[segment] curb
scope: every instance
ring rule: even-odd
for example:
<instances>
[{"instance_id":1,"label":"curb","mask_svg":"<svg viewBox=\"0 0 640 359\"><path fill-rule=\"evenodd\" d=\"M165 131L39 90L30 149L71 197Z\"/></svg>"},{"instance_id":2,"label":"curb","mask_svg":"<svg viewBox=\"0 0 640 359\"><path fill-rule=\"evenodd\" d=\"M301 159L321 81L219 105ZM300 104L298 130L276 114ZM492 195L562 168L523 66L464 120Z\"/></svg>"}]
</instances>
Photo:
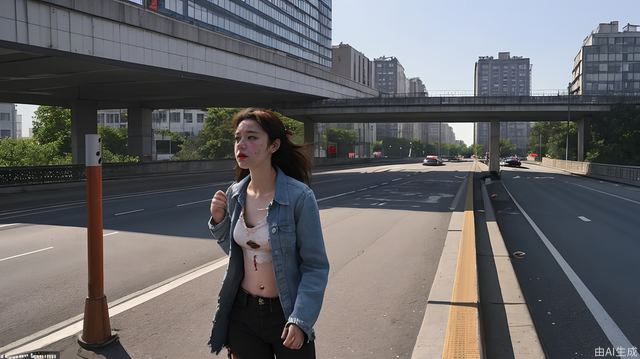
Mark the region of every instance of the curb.
<instances>
[{"instance_id":1,"label":"curb","mask_svg":"<svg viewBox=\"0 0 640 359\"><path fill-rule=\"evenodd\" d=\"M429 295L421 327L411 357L415 359L430 358L482 358L484 351L480 333L479 307L473 208L473 179L478 167L476 162L466 176L466 197L463 210L455 209L451 216L448 230L438 268Z\"/></svg>"},{"instance_id":2,"label":"curb","mask_svg":"<svg viewBox=\"0 0 640 359\"><path fill-rule=\"evenodd\" d=\"M520 359L534 359L546 357L535 328L526 302L511 262L511 257L507 250L496 220L495 214L487 191L485 181L481 181L481 186L487 230L489 237L494 262L498 278L499 289L501 293L502 302L491 304L503 306L507 320L507 325L514 357Z\"/></svg>"}]
</instances>

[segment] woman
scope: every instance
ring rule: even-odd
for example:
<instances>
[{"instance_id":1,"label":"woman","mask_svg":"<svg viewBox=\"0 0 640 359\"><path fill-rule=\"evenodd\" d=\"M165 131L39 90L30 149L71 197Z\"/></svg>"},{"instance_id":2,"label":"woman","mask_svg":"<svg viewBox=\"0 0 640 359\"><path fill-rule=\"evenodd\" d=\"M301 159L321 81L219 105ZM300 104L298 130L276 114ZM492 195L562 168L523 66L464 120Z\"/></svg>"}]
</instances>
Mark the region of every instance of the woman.
<instances>
[{"instance_id":1,"label":"woman","mask_svg":"<svg viewBox=\"0 0 640 359\"><path fill-rule=\"evenodd\" d=\"M211 201L209 227L213 236L229 256L228 268L221 288L210 341L211 350L217 354L226 346L230 354L241 359L279 358L315 358L314 326L319 314L328 277L329 265L325 250L318 209L314 194L307 185L310 174L310 161L303 147L292 143L283 124L275 114L268 110L251 108L238 112L233 119L235 134L236 182L225 192L217 191Z\"/></svg>"}]
</instances>

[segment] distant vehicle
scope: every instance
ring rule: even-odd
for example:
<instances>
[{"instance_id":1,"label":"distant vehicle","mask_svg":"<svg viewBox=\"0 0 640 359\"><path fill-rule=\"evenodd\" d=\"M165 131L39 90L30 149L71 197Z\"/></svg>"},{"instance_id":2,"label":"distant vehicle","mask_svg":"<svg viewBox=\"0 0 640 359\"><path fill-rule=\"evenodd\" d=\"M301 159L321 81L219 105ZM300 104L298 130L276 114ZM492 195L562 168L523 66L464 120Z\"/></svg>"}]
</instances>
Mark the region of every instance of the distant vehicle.
<instances>
[{"instance_id":1,"label":"distant vehicle","mask_svg":"<svg viewBox=\"0 0 640 359\"><path fill-rule=\"evenodd\" d=\"M520 167L521 165L521 161L516 157L512 157L505 160L505 164L506 166L515 167Z\"/></svg>"},{"instance_id":2,"label":"distant vehicle","mask_svg":"<svg viewBox=\"0 0 640 359\"><path fill-rule=\"evenodd\" d=\"M441 159L437 156L433 155L427 155L423 161L423 165L428 166L436 166L443 165L443 163Z\"/></svg>"}]
</instances>

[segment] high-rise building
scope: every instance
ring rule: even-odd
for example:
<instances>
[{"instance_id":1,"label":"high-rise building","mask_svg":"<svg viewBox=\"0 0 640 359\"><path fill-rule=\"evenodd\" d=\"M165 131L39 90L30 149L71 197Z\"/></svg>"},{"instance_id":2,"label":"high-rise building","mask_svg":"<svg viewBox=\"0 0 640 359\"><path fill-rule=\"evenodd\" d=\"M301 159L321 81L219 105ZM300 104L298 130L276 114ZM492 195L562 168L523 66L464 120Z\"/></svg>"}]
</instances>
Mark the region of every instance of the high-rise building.
<instances>
[{"instance_id":1,"label":"high-rise building","mask_svg":"<svg viewBox=\"0 0 640 359\"><path fill-rule=\"evenodd\" d=\"M362 53L347 44L341 43L332 47L332 72L369 87L373 87L372 79L373 75L372 70L372 62Z\"/></svg>"},{"instance_id":2,"label":"high-rise building","mask_svg":"<svg viewBox=\"0 0 640 359\"><path fill-rule=\"evenodd\" d=\"M428 123L421 122L423 123L406 123L400 124L400 132L399 136L402 138L411 139L420 139L422 143L426 143L426 137L422 135L428 131L427 127ZM408 88L409 96L429 96L424 83L419 77L415 77L407 80L409 85Z\"/></svg>"},{"instance_id":3,"label":"high-rise building","mask_svg":"<svg viewBox=\"0 0 640 359\"><path fill-rule=\"evenodd\" d=\"M18 118L16 109L16 105L12 103L0 103L0 139L5 138L18 138Z\"/></svg>"},{"instance_id":4,"label":"high-rise building","mask_svg":"<svg viewBox=\"0 0 640 359\"><path fill-rule=\"evenodd\" d=\"M474 88L474 96L531 96L531 68L530 59L519 56L510 56L510 52L499 52L497 60L490 56L483 56L479 58L475 65ZM531 122L501 122L500 127L500 137L507 139L516 146L517 154L522 156L528 152L528 139L531 128ZM476 124L476 143L482 145L486 152L489 148L490 122L481 122Z\"/></svg>"},{"instance_id":5,"label":"high-rise building","mask_svg":"<svg viewBox=\"0 0 640 359\"><path fill-rule=\"evenodd\" d=\"M406 94L408 91L408 83L404 68L400 63L396 57L387 57L383 56L374 60L374 70L375 88L382 93L395 94Z\"/></svg>"},{"instance_id":6,"label":"high-rise building","mask_svg":"<svg viewBox=\"0 0 640 359\"><path fill-rule=\"evenodd\" d=\"M331 68L331 0L170 0L158 1L158 12L202 26L209 28L220 33L265 47L280 51L301 59L305 60Z\"/></svg>"},{"instance_id":7,"label":"high-rise building","mask_svg":"<svg viewBox=\"0 0 640 359\"><path fill-rule=\"evenodd\" d=\"M373 87L373 66L371 61L362 53L347 44L341 43L332 47L332 72L369 87ZM351 130L357 132L358 138L354 148L355 156L360 157L371 157L372 151L372 146L376 139L376 123L351 123L347 124L327 123L316 125L316 132L322 133L329 128L339 128ZM314 152L320 157L326 156L320 148L320 141L316 141L317 147Z\"/></svg>"},{"instance_id":8,"label":"high-rise building","mask_svg":"<svg viewBox=\"0 0 640 359\"><path fill-rule=\"evenodd\" d=\"M422 80L419 77L409 78L409 93L413 95L429 96L427 91L426 86Z\"/></svg>"},{"instance_id":9,"label":"high-rise building","mask_svg":"<svg viewBox=\"0 0 640 359\"><path fill-rule=\"evenodd\" d=\"M586 37L581 48L575 57L572 72L571 93L576 94L592 95L603 94L640 94L640 25L627 24L620 33L618 20L607 23L602 23Z\"/></svg>"},{"instance_id":10,"label":"high-rise building","mask_svg":"<svg viewBox=\"0 0 640 359\"><path fill-rule=\"evenodd\" d=\"M404 71L404 67L400 63L397 58L383 56L374 60L374 87L383 94L406 94L408 91L408 81ZM378 139L391 138L399 138L402 133L402 129L398 123L378 123L376 127L376 136Z\"/></svg>"}]
</instances>

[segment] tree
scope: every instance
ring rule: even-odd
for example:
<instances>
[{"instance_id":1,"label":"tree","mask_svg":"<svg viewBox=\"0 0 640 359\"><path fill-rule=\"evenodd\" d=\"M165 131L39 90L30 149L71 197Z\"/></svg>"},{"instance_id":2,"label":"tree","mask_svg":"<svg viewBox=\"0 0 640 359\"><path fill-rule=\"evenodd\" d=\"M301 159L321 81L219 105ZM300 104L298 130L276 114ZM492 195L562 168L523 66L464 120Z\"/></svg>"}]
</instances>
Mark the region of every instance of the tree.
<instances>
[{"instance_id":1,"label":"tree","mask_svg":"<svg viewBox=\"0 0 640 359\"><path fill-rule=\"evenodd\" d=\"M512 155L516 153L516 149L517 149L516 145L512 143L509 139L503 138L501 138L499 142L499 156L502 157L507 157Z\"/></svg>"},{"instance_id":2,"label":"tree","mask_svg":"<svg viewBox=\"0 0 640 359\"><path fill-rule=\"evenodd\" d=\"M203 159L216 159L233 158L234 136L232 125L232 117L239 110L234 108L209 108L205 117L203 130L198 135L201 142L201 146L199 152Z\"/></svg>"},{"instance_id":3,"label":"tree","mask_svg":"<svg viewBox=\"0 0 640 359\"><path fill-rule=\"evenodd\" d=\"M358 139L358 134L355 130L351 130L339 128L327 128L326 130L327 142L330 144L335 144L337 147L336 157L347 157L348 152L354 152L354 146Z\"/></svg>"},{"instance_id":4,"label":"tree","mask_svg":"<svg viewBox=\"0 0 640 359\"><path fill-rule=\"evenodd\" d=\"M33 124L33 136L36 141L41 144L54 144L56 149L57 155L62 156L72 152L71 143L71 110L69 109L53 106L39 106L34 113L35 117Z\"/></svg>"},{"instance_id":5,"label":"tree","mask_svg":"<svg viewBox=\"0 0 640 359\"><path fill-rule=\"evenodd\" d=\"M9 166L7 167L24 166L53 165L66 164L72 163L70 154L63 156L58 155L57 143L49 143L41 144L33 139L13 139L9 138L0 140L0 166Z\"/></svg>"},{"instance_id":6,"label":"tree","mask_svg":"<svg viewBox=\"0 0 640 359\"><path fill-rule=\"evenodd\" d=\"M304 123L277 113L276 113L279 117L287 129L292 132L291 141L297 144L304 144L304 128L305 124ZM309 122L308 121L307 125L313 126L313 123Z\"/></svg>"},{"instance_id":7,"label":"tree","mask_svg":"<svg viewBox=\"0 0 640 359\"><path fill-rule=\"evenodd\" d=\"M586 153L586 160L593 162L624 165L640 165L640 107L631 105L620 105L613 108L611 112L602 118L589 121L588 131L591 135L590 138L588 151Z\"/></svg>"},{"instance_id":8,"label":"tree","mask_svg":"<svg viewBox=\"0 0 640 359\"><path fill-rule=\"evenodd\" d=\"M569 133L569 147L568 158L571 160L576 158L576 135L577 131L575 123L570 122L568 126L564 120L560 122L539 122L534 125L529 138L529 144L531 148L537 148L540 140L540 135L542 135L542 147L546 157L558 159L565 159L566 153L567 130Z\"/></svg>"},{"instance_id":9,"label":"tree","mask_svg":"<svg viewBox=\"0 0 640 359\"><path fill-rule=\"evenodd\" d=\"M102 141L102 146L103 152L108 151L115 155L124 156L128 156L128 133L126 128L114 128L100 125L98 128L98 133L101 137Z\"/></svg>"}]
</instances>

